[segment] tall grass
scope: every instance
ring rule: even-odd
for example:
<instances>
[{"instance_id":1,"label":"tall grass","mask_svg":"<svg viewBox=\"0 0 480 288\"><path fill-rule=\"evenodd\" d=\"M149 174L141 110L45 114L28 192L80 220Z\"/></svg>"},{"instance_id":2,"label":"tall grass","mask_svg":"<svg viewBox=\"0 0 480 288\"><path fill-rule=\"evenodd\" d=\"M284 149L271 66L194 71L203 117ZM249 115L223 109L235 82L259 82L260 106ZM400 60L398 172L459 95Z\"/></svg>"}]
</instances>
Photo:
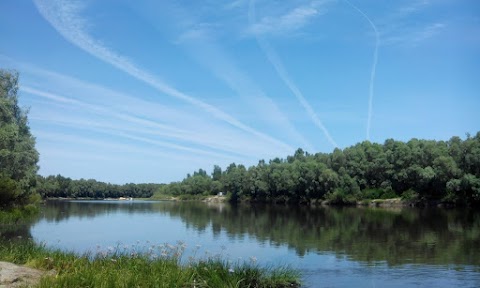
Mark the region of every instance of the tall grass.
<instances>
[{"instance_id":1,"label":"tall grass","mask_svg":"<svg viewBox=\"0 0 480 288\"><path fill-rule=\"evenodd\" d=\"M256 265L255 261L234 263L217 257L209 257L202 259L196 259L194 255L186 261L181 260L185 246L182 242L175 245L152 245L144 252L133 252L127 247L118 247L81 255L57 250L52 250L27 240L0 243L0 260L21 264L44 270L55 270L54 276L44 276L37 287L197 287L300 287L299 272L288 268L262 268Z\"/></svg>"}]
</instances>

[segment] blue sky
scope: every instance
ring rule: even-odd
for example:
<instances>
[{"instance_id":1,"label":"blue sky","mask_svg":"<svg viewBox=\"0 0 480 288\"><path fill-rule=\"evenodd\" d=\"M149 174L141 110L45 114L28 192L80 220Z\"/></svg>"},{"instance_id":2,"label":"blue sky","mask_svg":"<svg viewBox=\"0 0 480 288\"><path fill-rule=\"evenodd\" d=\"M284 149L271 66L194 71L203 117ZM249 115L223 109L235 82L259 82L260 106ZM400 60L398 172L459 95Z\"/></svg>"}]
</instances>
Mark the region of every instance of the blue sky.
<instances>
[{"instance_id":1,"label":"blue sky","mask_svg":"<svg viewBox=\"0 0 480 288\"><path fill-rule=\"evenodd\" d=\"M412 138L447 140L454 135L474 134L479 130L480 84L480 2L475 0L424 0L380 1L376 0L286 1L242 0L232 1L114 0L92 1L50 0L0 0L0 67L20 71L20 105L30 108L29 120L40 154L40 175L61 174L75 179L92 178L113 183L178 181L199 167L210 171L215 163L224 168L231 162L253 165L259 160L290 156L299 147L311 153L332 151L335 147L344 148L365 140L382 143L389 138L406 141Z\"/></svg>"}]
</instances>

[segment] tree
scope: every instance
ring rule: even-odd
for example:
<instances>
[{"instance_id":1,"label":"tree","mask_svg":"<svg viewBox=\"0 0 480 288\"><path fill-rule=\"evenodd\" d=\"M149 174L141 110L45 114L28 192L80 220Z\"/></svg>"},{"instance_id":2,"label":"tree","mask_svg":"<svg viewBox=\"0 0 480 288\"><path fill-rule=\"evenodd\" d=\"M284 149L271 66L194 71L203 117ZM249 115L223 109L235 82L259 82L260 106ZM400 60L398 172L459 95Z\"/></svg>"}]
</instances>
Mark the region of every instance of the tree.
<instances>
[{"instance_id":1,"label":"tree","mask_svg":"<svg viewBox=\"0 0 480 288\"><path fill-rule=\"evenodd\" d=\"M330 169L324 169L321 173L319 178L319 182L322 183L321 192L322 196L324 195L332 192L337 188L340 181L337 173Z\"/></svg>"},{"instance_id":2,"label":"tree","mask_svg":"<svg viewBox=\"0 0 480 288\"><path fill-rule=\"evenodd\" d=\"M232 202L236 202L239 198L240 200L244 196L244 192L248 191L247 175L247 171L244 165L237 165L233 163L228 166L224 176L224 185L227 191L227 192L231 193L231 198Z\"/></svg>"},{"instance_id":3,"label":"tree","mask_svg":"<svg viewBox=\"0 0 480 288\"><path fill-rule=\"evenodd\" d=\"M15 204L25 204L33 193L35 193L36 173L38 169L37 163L39 158L39 155L35 148L35 139L30 132L27 115L28 111L19 107L17 94L18 90L18 73L0 69L0 196L0 206L9 206Z\"/></svg>"},{"instance_id":4,"label":"tree","mask_svg":"<svg viewBox=\"0 0 480 288\"><path fill-rule=\"evenodd\" d=\"M215 181L220 181L222 176L222 170L220 166L216 165L214 165L214 168L212 174L212 180Z\"/></svg>"}]
</instances>

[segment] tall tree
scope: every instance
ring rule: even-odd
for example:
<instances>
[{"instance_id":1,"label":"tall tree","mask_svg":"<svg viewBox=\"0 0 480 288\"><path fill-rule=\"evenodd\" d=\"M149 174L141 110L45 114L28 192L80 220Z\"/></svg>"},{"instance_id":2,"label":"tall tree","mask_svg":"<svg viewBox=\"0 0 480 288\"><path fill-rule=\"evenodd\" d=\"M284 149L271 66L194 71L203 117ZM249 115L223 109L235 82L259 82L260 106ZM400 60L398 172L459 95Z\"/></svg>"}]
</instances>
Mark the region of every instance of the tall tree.
<instances>
[{"instance_id":1,"label":"tall tree","mask_svg":"<svg viewBox=\"0 0 480 288\"><path fill-rule=\"evenodd\" d=\"M37 163L39 158L39 154L35 148L35 139L30 132L27 115L28 111L19 107L18 100L18 73L0 69L0 206L8 206L14 204L25 204L34 192L36 177L36 173L38 169Z\"/></svg>"}]
</instances>

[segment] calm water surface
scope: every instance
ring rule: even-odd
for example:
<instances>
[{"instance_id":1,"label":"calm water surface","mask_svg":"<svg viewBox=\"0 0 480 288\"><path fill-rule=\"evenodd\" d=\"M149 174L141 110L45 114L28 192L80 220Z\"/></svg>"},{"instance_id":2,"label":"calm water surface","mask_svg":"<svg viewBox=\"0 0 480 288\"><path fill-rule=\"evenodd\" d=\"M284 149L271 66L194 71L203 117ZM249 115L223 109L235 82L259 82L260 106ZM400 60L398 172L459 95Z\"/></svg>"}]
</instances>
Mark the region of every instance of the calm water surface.
<instances>
[{"instance_id":1,"label":"calm water surface","mask_svg":"<svg viewBox=\"0 0 480 288\"><path fill-rule=\"evenodd\" d=\"M182 241L187 244L186 257L194 253L197 257L220 254L233 261L241 259L249 262L253 256L260 265L272 265L287 264L302 271L305 286L310 287L480 287L480 212L470 210L408 209L387 210L383 209L354 208L263 206L232 206L223 204L129 201L51 201L46 204L39 219L26 233L37 242L45 242L47 246L80 252L114 249L141 249L152 244L175 243Z\"/></svg>"}]
</instances>

